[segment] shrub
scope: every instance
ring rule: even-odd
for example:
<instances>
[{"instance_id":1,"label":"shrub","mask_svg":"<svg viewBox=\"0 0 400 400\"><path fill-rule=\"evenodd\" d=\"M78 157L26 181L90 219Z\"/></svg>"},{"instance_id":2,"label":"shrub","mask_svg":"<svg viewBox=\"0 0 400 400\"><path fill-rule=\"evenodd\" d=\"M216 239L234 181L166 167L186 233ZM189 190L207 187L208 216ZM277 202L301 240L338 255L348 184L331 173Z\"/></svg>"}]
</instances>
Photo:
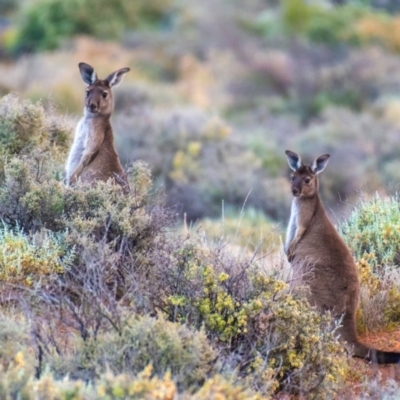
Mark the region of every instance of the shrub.
<instances>
[{"instance_id":1,"label":"shrub","mask_svg":"<svg viewBox=\"0 0 400 400\"><path fill-rule=\"evenodd\" d=\"M381 198L377 193L372 199L360 201L346 221L342 222L340 226L340 231L353 251L357 259L366 258L376 274L385 266L397 266L400 262L399 256L400 252L400 206L397 196Z\"/></svg>"},{"instance_id":2,"label":"shrub","mask_svg":"<svg viewBox=\"0 0 400 400\"><path fill-rule=\"evenodd\" d=\"M0 322L0 388L3 398L9 399L18 397L18 394L31 378L35 372L35 354L30 344L31 341L28 328L23 318L17 316L13 318L1 313Z\"/></svg>"},{"instance_id":3,"label":"shrub","mask_svg":"<svg viewBox=\"0 0 400 400\"><path fill-rule=\"evenodd\" d=\"M256 271L246 262L226 258L194 245L185 244L176 239L158 237L154 248L149 247L145 259L138 255L126 260L119 272L123 274L123 294L121 299L116 299L113 287L107 284L109 270L103 268L116 256L114 252L91 253L74 276L62 278L62 291L52 290L52 296L58 302L49 304L49 309L37 328L37 335L43 348L47 349L44 359L60 378L68 373L71 377L94 381L108 368L117 373L135 371L153 360L155 373L160 377L169 368L172 373L171 377L179 388L200 387L204 374L211 376L217 371L223 376L235 376L246 387L251 388L261 394L270 396L279 389L289 393L311 393L317 397L327 393L334 393L340 386L346 371L346 359L342 345L336 341L329 316L322 317L310 308L306 301L287 293L283 282ZM79 337L69 341L69 345L57 355L51 349L61 349L62 338L53 328L55 311L59 316L59 327L78 333ZM159 315L160 320L134 317L127 318L127 314L139 310L146 311L154 309L168 317L169 324ZM205 333L215 346L213 351L207 343ZM204 325L205 332L195 332ZM191 327L189 332L181 324Z\"/></svg>"},{"instance_id":4,"label":"shrub","mask_svg":"<svg viewBox=\"0 0 400 400\"><path fill-rule=\"evenodd\" d=\"M22 284L30 286L40 275L40 281L43 285L46 281L46 277L50 277L55 274L62 274L71 265L74 256L73 251L69 250L65 242L65 237L46 232L38 233L32 237L27 236L17 229L13 230L4 225L0 230L0 279L3 283Z\"/></svg>"},{"instance_id":5,"label":"shrub","mask_svg":"<svg viewBox=\"0 0 400 400\"><path fill-rule=\"evenodd\" d=\"M243 387L233 384L218 376L207 381L201 389L193 394L187 391L179 392L169 374L161 378L153 376L151 366L147 366L141 373L133 377L127 374L117 375L110 373L103 374L94 384L88 385L81 381L73 381L68 379L56 380L52 374L48 372L38 380L31 379L25 384L20 386L13 392L6 390L1 392L6 400L17 397L29 400L33 400L39 398L49 398L66 399L77 398L89 400L120 398L136 400L169 400L177 398L182 399L207 400L216 396L229 399L246 400L262 400L263 397ZM10 380L11 385L15 383L15 379Z\"/></svg>"},{"instance_id":6,"label":"shrub","mask_svg":"<svg viewBox=\"0 0 400 400\"><path fill-rule=\"evenodd\" d=\"M346 221L342 222L339 228L340 232L356 257L362 287L361 296L361 305L358 317L359 329L371 331L382 330L393 327L400 321L400 288L397 280L399 260L399 240L400 208L397 196L385 198L375 195L373 199L360 201Z\"/></svg>"},{"instance_id":7,"label":"shrub","mask_svg":"<svg viewBox=\"0 0 400 400\"><path fill-rule=\"evenodd\" d=\"M118 372L134 367L127 360L135 358L142 368L148 360L145 356L141 362L141 344L143 339L148 353L152 345L156 346L152 356L157 359L157 340L161 349L174 348L173 354L186 354L183 350L176 350L179 345L162 332L166 322L142 319L135 325L136 319L127 319L126 313L138 312L145 313L156 311L165 314L171 322L184 323L198 330L204 325L206 333L221 353L217 360L225 366L220 370L223 375L230 375L236 369L246 385L264 394L273 394L279 387L288 392L296 392L301 381L301 390L319 395L320 391L334 392L339 386L345 372L343 347L335 340L328 317L321 318L306 302L284 291L285 283L257 272L258 267L249 260L232 258L198 244L197 240L183 239L161 228L149 231L136 227L138 235L122 235L124 243L115 247L116 236L93 236L90 231L75 231L75 239L80 245L79 261L69 270L73 273L60 277L59 287L51 287L51 296L44 291L38 294L47 304L46 316L36 329L41 347L60 349L61 338L54 330L54 313L60 314L60 325L79 334L79 344L75 353L70 353L68 349L61 351L59 360L66 361L68 366L58 367L50 362L61 377L69 370L72 376L93 381L103 372L106 364ZM198 352L191 350L184 372L198 376L196 370L213 371L216 362L199 335L194 341L210 364L205 365L198 361ZM198 386L191 378L181 376L181 366L175 359L172 378L181 386L190 382ZM159 325L161 338L148 343L146 329L156 334ZM165 366L162 357L154 367L157 372ZM162 214L154 214L154 209L149 215L157 221ZM173 361L173 357L164 352L166 359ZM117 351L123 345L124 350Z\"/></svg>"},{"instance_id":8,"label":"shrub","mask_svg":"<svg viewBox=\"0 0 400 400\"><path fill-rule=\"evenodd\" d=\"M58 165L51 156L42 156L39 163L30 157L11 158L4 166L5 177L0 190L0 215L2 219L11 224L17 223L25 231L38 230L44 228L56 231L64 231L68 228L82 233L102 235L107 231L109 238L126 234L132 238L144 225L150 223L151 219L144 211L144 203L150 195L149 190L150 176L147 168L141 161L134 164L128 169L128 178L131 182L133 190L132 196L121 196L120 190L111 182L100 182L94 186L79 184L74 188L70 188L55 179L54 172Z\"/></svg>"},{"instance_id":9,"label":"shrub","mask_svg":"<svg viewBox=\"0 0 400 400\"><path fill-rule=\"evenodd\" d=\"M171 320L188 323L198 327L204 325L208 334L217 345L224 350L224 359L229 371L237 369L242 379L261 393L273 394L279 387L288 392L297 392L296 386L318 396L324 391L335 391L346 372L344 351L342 347L334 338L334 334L329 326L330 320L328 316L322 317L316 312L311 310L305 301L293 296L285 291L286 286L282 281L263 275L250 261L235 259L223 255L223 252L212 252L208 247L202 249L188 242L173 253L174 261L170 259L172 254L158 254L158 268L162 268L161 282L155 290L158 296L154 301L156 307L164 311ZM167 269L167 258L176 265L175 269Z\"/></svg>"},{"instance_id":10,"label":"shrub","mask_svg":"<svg viewBox=\"0 0 400 400\"><path fill-rule=\"evenodd\" d=\"M217 355L214 349L209 344L204 331L196 331L185 326L166 321L161 314L158 319L147 316L140 317L134 316L126 319L120 329L102 333L95 338L85 341L81 339L76 340L72 352L54 356L47 361L58 377L70 376L75 379L86 379L90 377L97 377L109 370L116 375L122 374L135 375L139 373L149 365L152 365L153 374L161 378L168 372L179 389L184 390L199 388L209 376L216 372L214 365Z\"/></svg>"},{"instance_id":11,"label":"shrub","mask_svg":"<svg viewBox=\"0 0 400 400\"><path fill-rule=\"evenodd\" d=\"M67 138L70 133L70 128L60 119L56 120L52 114L46 114L43 106L39 103L35 104L27 100L19 100L17 96L13 94L9 94L0 99L0 130L1 156L20 155L31 153L33 149L48 152L52 150L51 147L56 146L59 151L66 151L69 144Z\"/></svg>"},{"instance_id":12,"label":"shrub","mask_svg":"<svg viewBox=\"0 0 400 400\"><path fill-rule=\"evenodd\" d=\"M329 106L336 105L359 111L375 101L377 97L388 90L378 82L386 75L381 68L381 60L390 59L384 51L375 62L370 46L360 50L361 45L375 43L373 28L369 29L369 21L380 21L383 26L388 19L394 21L382 29L376 29L376 36L382 36L381 42L386 41L388 47L394 44L398 39L395 33L398 21L361 4L349 3L336 7L331 5L328 1L314 2L303 0L286 0L279 3L278 7L269 7L259 15L253 24L256 31L272 43L277 42L286 49L279 52L280 57L287 60L284 62L274 61L274 53L264 51L260 61L254 61L253 75L258 76L262 73L260 85L264 90L263 96L269 96L269 101L264 99L270 106L271 111L285 111L290 115L299 115L303 124L308 124ZM288 39L301 36L303 40L295 40L296 46L290 46ZM271 97L271 92L276 94L275 98Z\"/></svg>"},{"instance_id":13,"label":"shrub","mask_svg":"<svg viewBox=\"0 0 400 400\"><path fill-rule=\"evenodd\" d=\"M265 397L244 387L234 385L227 380L218 375L206 381L202 388L197 392L193 395L193 400L205 400L213 398L233 399L238 400L260 400L269 398L269 396Z\"/></svg>"},{"instance_id":14,"label":"shrub","mask_svg":"<svg viewBox=\"0 0 400 400\"><path fill-rule=\"evenodd\" d=\"M400 395L400 387L397 381L392 378L384 382L381 376L379 378L371 380L370 379L366 380L360 385L361 393L363 393L360 399L374 398L386 399L395 398Z\"/></svg>"}]
</instances>

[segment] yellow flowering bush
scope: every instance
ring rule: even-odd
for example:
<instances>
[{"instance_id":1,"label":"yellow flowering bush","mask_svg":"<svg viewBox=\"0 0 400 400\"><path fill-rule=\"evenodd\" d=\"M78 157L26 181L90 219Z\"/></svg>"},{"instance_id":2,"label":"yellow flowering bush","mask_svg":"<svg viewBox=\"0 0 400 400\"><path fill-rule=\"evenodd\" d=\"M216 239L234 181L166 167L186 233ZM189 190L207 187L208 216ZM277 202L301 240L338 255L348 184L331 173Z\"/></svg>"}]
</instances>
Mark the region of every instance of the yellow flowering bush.
<instances>
[{"instance_id":1,"label":"yellow flowering bush","mask_svg":"<svg viewBox=\"0 0 400 400\"><path fill-rule=\"evenodd\" d=\"M31 239L21 231L17 229L11 229L5 225L0 230L0 281L10 283L30 286L37 281L37 277L40 275L42 282L46 276L51 278L52 274L60 274L73 263L74 252L68 249L65 240L62 236L44 232L36 235Z\"/></svg>"},{"instance_id":2,"label":"yellow flowering bush","mask_svg":"<svg viewBox=\"0 0 400 400\"><path fill-rule=\"evenodd\" d=\"M165 294L165 303L159 306L174 320L189 322L199 327L204 326L208 335L217 346L230 354L235 354L232 362L232 356L228 357L230 368L238 370L238 377L249 386L266 396L270 396L278 390L283 388L289 393L298 392L298 387L318 398L322 398L327 393L333 394L342 383L347 370L347 359L342 345L336 340L330 316L323 316L311 309L306 301L289 293L287 284L271 276L264 275L255 268L243 265L236 259L235 268L229 268L231 260L227 257L219 256L211 251L206 252L192 243L187 243L185 247L175 254L177 270L170 280L174 282L174 294Z\"/></svg>"},{"instance_id":3,"label":"yellow flowering bush","mask_svg":"<svg viewBox=\"0 0 400 400\"><path fill-rule=\"evenodd\" d=\"M173 400L177 399L192 400L207 400L211 399L228 400L263 400L269 399L248 389L229 381L218 375L211 379L205 381L202 387L195 392L187 391L179 392L169 373L167 373L162 377L155 376L152 371L152 367L150 365L141 372L134 376L127 374L115 375L109 372L102 375L90 386L80 380L76 381L68 379L58 380L49 372L45 373L41 378L35 380L31 377L21 384L17 385L14 391L9 394L13 397L4 397L5 399L18 398L29 400L34 400L38 398L69 400L101 400L118 399L141 400ZM0 376L0 389L2 384L4 376ZM10 380L10 383L16 383L16 380ZM3 395L7 396L7 392L3 391Z\"/></svg>"}]
</instances>

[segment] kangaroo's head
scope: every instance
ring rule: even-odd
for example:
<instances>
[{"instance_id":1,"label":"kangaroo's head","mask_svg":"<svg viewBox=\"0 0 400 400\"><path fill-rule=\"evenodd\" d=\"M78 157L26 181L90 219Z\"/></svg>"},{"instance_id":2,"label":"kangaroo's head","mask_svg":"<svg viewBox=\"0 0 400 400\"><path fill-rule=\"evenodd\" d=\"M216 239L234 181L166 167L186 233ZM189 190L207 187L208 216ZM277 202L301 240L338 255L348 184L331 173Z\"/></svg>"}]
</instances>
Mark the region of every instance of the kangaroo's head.
<instances>
[{"instance_id":1,"label":"kangaroo's head","mask_svg":"<svg viewBox=\"0 0 400 400\"><path fill-rule=\"evenodd\" d=\"M291 189L293 196L306 198L315 196L318 192L318 174L324 170L331 155L325 154L320 156L313 161L311 165L305 165L302 161L299 155L286 149L286 154L289 166L293 171L291 178Z\"/></svg>"},{"instance_id":2,"label":"kangaroo's head","mask_svg":"<svg viewBox=\"0 0 400 400\"><path fill-rule=\"evenodd\" d=\"M83 81L88 85L86 89L85 110L85 114L90 116L101 115L111 115L114 107L114 102L112 90L112 86L117 86L122 80L124 74L128 72L131 68L123 68L116 71L103 80L99 80L96 73L92 67L84 62L79 63L79 68Z\"/></svg>"}]
</instances>

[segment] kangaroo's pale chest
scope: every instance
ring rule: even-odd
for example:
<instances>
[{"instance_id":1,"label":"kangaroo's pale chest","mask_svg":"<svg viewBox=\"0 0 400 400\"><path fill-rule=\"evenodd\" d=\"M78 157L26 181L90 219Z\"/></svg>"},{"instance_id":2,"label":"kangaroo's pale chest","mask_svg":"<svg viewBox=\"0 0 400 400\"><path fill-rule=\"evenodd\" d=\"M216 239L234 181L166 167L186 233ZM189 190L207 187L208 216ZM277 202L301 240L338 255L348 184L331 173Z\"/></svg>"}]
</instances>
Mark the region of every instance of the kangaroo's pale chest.
<instances>
[{"instance_id":1,"label":"kangaroo's pale chest","mask_svg":"<svg viewBox=\"0 0 400 400\"><path fill-rule=\"evenodd\" d=\"M95 125L93 121L88 119L82 119L78 125L76 131L76 138L81 144L83 148L86 148L88 143L91 139L96 133L96 129Z\"/></svg>"},{"instance_id":2,"label":"kangaroo's pale chest","mask_svg":"<svg viewBox=\"0 0 400 400\"><path fill-rule=\"evenodd\" d=\"M286 233L285 248L286 252L289 248L290 244L295 237L297 236L296 234L299 228L299 223L300 211L299 206L296 200L293 200L292 203L290 217Z\"/></svg>"},{"instance_id":3,"label":"kangaroo's pale chest","mask_svg":"<svg viewBox=\"0 0 400 400\"><path fill-rule=\"evenodd\" d=\"M67 177L69 177L79 163L85 150L86 149L91 138L95 133L95 127L92 121L82 118L78 123L75 132L73 143L68 157L66 169Z\"/></svg>"}]
</instances>

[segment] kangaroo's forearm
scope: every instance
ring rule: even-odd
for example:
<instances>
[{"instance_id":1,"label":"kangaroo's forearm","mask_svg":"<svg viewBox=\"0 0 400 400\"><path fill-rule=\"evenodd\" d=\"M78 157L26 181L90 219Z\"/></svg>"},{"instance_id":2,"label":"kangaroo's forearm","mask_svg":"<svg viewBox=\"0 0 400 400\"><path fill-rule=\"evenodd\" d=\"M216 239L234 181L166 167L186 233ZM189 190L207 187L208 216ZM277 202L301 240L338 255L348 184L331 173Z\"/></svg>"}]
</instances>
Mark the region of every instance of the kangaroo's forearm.
<instances>
[{"instance_id":1,"label":"kangaroo's forearm","mask_svg":"<svg viewBox=\"0 0 400 400\"><path fill-rule=\"evenodd\" d=\"M82 173L83 171L96 157L98 155L99 149L94 150L96 151L86 152L84 153L80 161L74 170L71 176L71 180L72 182L77 180Z\"/></svg>"},{"instance_id":2,"label":"kangaroo's forearm","mask_svg":"<svg viewBox=\"0 0 400 400\"><path fill-rule=\"evenodd\" d=\"M288 254L290 245L293 240L295 236L296 230L296 226L295 222L291 219L287 230L285 243L284 248L285 253Z\"/></svg>"},{"instance_id":3,"label":"kangaroo's forearm","mask_svg":"<svg viewBox=\"0 0 400 400\"><path fill-rule=\"evenodd\" d=\"M303 237L307 229L306 227L297 227L294 236L291 241L286 243L286 245L285 252L288 257L289 261L293 258L296 251L296 249L299 243Z\"/></svg>"}]
</instances>

